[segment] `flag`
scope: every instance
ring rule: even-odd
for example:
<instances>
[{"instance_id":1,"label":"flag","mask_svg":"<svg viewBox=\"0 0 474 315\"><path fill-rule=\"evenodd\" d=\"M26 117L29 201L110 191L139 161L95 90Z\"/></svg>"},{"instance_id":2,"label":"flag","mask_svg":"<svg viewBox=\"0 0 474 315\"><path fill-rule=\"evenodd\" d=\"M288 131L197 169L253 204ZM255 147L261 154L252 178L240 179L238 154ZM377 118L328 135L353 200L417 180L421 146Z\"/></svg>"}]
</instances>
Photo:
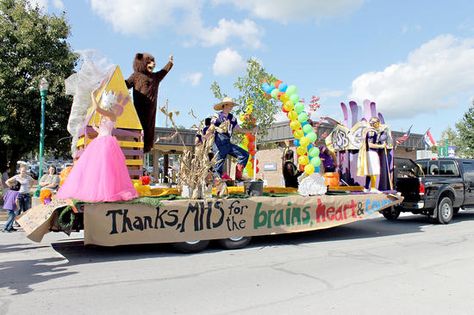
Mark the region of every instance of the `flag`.
<instances>
[{"instance_id":1,"label":"flag","mask_svg":"<svg viewBox=\"0 0 474 315\"><path fill-rule=\"evenodd\" d=\"M411 131L411 129L413 125L411 125L408 130L403 136L399 137L396 139L396 143L397 145L401 145L403 143L409 138Z\"/></svg>"},{"instance_id":2,"label":"flag","mask_svg":"<svg viewBox=\"0 0 474 315\"><path fill-rule=\"evenodd\" d=\"M425 148L430 148L437 145L436 142L429 129L428 129L424 135L423 139L425 146Z\"/></svg>"}]
</instances>

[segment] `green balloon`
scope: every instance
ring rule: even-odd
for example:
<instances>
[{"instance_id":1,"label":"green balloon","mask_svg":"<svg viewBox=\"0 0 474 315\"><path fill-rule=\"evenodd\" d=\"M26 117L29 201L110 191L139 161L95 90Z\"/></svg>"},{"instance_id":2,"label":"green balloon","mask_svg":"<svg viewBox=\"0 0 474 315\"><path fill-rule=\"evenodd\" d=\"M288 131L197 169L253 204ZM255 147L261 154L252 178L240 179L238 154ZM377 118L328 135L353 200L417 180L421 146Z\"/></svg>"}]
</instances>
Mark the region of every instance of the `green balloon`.
<instances>
[{"instance_id":1,"label":"green balloon","mask_svg":"<svg viewBox=\"0 0 474 315\"><path fill-rule=\"evenodd\" d=\"M318 147L313 147L308 151L308 155L311 157L319 157L319 155L320 151Z\"/></svg>"},{"instance_id":2,"label":"green balloon","mask_svg":"<svg viewBox=\"0 0 474 315\"><path fill-rule=\"evenodd\" d=\"M274 88L271 92L271 96L276 99L278 95L279 91L279 90L275 88L275 90Z\"/></svg>"},{"instance_id":3,"label":"green balloon","mask_svg":"<svg viewBox=\"0 0 474 315\"><path fill-rule=\"evenodd\" d=\"M308 133L314 132L313 129L313 128L309 123L305 125L304 124L303 128L302 128L305 134L310 134Z\"/></svg>"},{"instance_id":4,"label":"green balloon","mask_svg":"<svg viewBox=\"0 0 474 315\"><path fill-rule=\"evenodd\" d=\"M301 124L302 123L308 120L308 116L306 112L301 112L298 116L298 120Z\"/></svg>"},{"instance_id":5,"label":"green balloon","mask_svg":"<svg viewBox=\"0 0 474 315\"><path fill-rule=\"evenodd\" d=\"M288 86L288 87L286 91L286 94L290 96L297 93L297 89L296 86L292 85Z\"/></svg>"},{"instance_id":6,"label":"green balloon","mask_svg":"<svg viewBox=\"0 0 474 315\"><path fill-rule=\"evenodd\" d=\"M311 142L312 143L316 141L317 140L317 136L316 133L312 132L308 133L306 136Z\"/></svg>"},{"instance_id":7,"label":"green balloon","mask_svg":"<svg viewBox=\"0 0 474 315\"><path fill-rule=\"evenodd\" d=\"M290 100L294 103L298 103L299 101L299 95L297 94L293 94L290 96Z\"/></svg>"},{"instance_id":8,"label":"green balloon","mask_svg":"<svg viewBox=\"0 0 474 315\"><path fill-rule=\"evenodd\" d=\"M298 114L302 112L302 110L303 112L305 107L304 104L299 102L295 104L294 109Z\"/></svg>"},{"instance_id":9,"label":"green balloon","mask_svg":"<svg viewBox=\"0 0 474 315\"><path fill-rule=\"evenodd\" d=\"M320 166L321 162L321 159L318 157L312 157L310 161L311 164L315 167L316 167Z\"/></svg>"}]
</instances>

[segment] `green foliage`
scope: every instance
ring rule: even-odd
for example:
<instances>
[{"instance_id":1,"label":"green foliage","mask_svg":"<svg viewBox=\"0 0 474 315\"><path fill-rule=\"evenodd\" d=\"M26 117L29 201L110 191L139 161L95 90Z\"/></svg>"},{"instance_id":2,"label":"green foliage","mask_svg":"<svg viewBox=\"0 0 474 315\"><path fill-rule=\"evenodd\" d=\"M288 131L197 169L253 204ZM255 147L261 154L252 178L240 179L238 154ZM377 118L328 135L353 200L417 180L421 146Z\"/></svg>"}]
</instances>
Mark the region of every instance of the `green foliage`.
<instances>
[{"instance_id":1,"label":"green foliage","mask_svg":"<svg viewBox=\"0 0 474 315\"><path fill-rule=\"evenodd\" d=\"M474 100L473 102L468 110L464 115L461 121L455 124L458 131L459 137L459 152L462 157L474 158Z\"/></svg>"},{"instance_id":2,"label":"green foliage","mask_svg":"<svg viewBox=\"0 0 474 315\"><path fill-rule=\"evenodd\" d=\"M14 163L21 157L38 151L41 113L41 100L38 86L41 78L45 77L49 83L45 112L45 151L57 155L66 154L69 150L69 140L57 141L68 136L66 127L72 100L64 94L64 79L72 74L77 61L77 55L72 52L67 40L70 33L70 28L64 16L47 15L38 8L30 5L28 1L22 0L0 0L0 75L0 165L10 160Z\"/></svg>"},{"instance_id":3,"label":"green foliage","mask_svg":"<svg viewBox=\"0 0 474 315\"><path fill-rule=\"evenodd\" d=\"M271 126L274 121L274 117L279 108L277 105L275 100L267 98L261 88L262 83L266 81L270 82L275 80L274 76L266 72L260 63L254 59L248 59L246 73L243 77L238 77L234 85L234 86L239 92L238 96L234 98L236 102L239 106L234 108L234 113L237 117L244 112L248 102L253 102L253 113L252 113L256 120L259 129L258 132L258 137L260 138L266 135L270 126ZM229 94L222 92L220 87L217 82L213 82L211 86L211 90L216 98L220 100Z\"/></svg>"},{"instance_id":4,"label":"green foliage","mask_svg":"<svg viewBox=\"0 0 474 315\"><path fill-rule=\"evenodd\" d=\"M458 155L459 150L463 145L456 130L450 127L447 127L441 134L441 138L438 144L436 145L440 146L444 146L446 140L448 140L449 147L450 146L456 146L458 151L456 154ZM439 151L438 147L436 153L437 152Z\"/></svg>"}]
</instances>

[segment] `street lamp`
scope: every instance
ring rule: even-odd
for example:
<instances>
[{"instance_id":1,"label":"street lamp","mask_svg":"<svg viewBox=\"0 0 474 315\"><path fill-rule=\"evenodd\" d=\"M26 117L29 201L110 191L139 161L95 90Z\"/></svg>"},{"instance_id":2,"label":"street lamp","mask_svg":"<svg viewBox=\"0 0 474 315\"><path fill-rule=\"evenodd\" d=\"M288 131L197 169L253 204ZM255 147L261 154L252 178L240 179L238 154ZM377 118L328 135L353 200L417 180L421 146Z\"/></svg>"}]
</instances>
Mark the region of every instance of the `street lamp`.
<instances>
[{"instance_id":1,"label":"street lamp","mask_svg":"<svg viewBox=\"0 0 474 315\"><path fill-rule=\"evenodd\" d=\"M39 156L39 169L38 182L43 175L43 163L44 147L45 125L45 108L46 98L48 90L49 84L47 80L44 77L40 79L39 87L41 99L41 118L40 133ZM38 197L40 193L40 187L38 184L38 188L34 194Z\"/></svg>"}]
</instances>

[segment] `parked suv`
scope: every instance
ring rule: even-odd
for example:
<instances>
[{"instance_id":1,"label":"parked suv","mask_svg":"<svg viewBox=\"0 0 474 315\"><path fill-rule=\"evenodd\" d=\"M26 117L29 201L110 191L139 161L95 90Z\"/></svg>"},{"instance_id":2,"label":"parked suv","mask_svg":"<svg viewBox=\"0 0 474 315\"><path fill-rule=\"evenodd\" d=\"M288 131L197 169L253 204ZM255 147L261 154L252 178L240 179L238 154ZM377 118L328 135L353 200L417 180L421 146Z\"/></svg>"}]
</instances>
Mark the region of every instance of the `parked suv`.
<instances>
[{"instance_id":1,"label":"parked suv","mask_svg":"<svg viewBox=\"0 0 474 315\"><path fill-rule=\"evenodd\" d=\"M441 224L446 224L450 222L453 216L461 208L474 206L474 159L441 158L439 159L422 159L414 161L405 159L395 161L396 169L396 190L401 193L404 198L403 202L398 206L382 211L383 216L390 220L396 220L401 212L411 212L415 214L422 214L427 215Z\"/></svg>"}]
</instances>

